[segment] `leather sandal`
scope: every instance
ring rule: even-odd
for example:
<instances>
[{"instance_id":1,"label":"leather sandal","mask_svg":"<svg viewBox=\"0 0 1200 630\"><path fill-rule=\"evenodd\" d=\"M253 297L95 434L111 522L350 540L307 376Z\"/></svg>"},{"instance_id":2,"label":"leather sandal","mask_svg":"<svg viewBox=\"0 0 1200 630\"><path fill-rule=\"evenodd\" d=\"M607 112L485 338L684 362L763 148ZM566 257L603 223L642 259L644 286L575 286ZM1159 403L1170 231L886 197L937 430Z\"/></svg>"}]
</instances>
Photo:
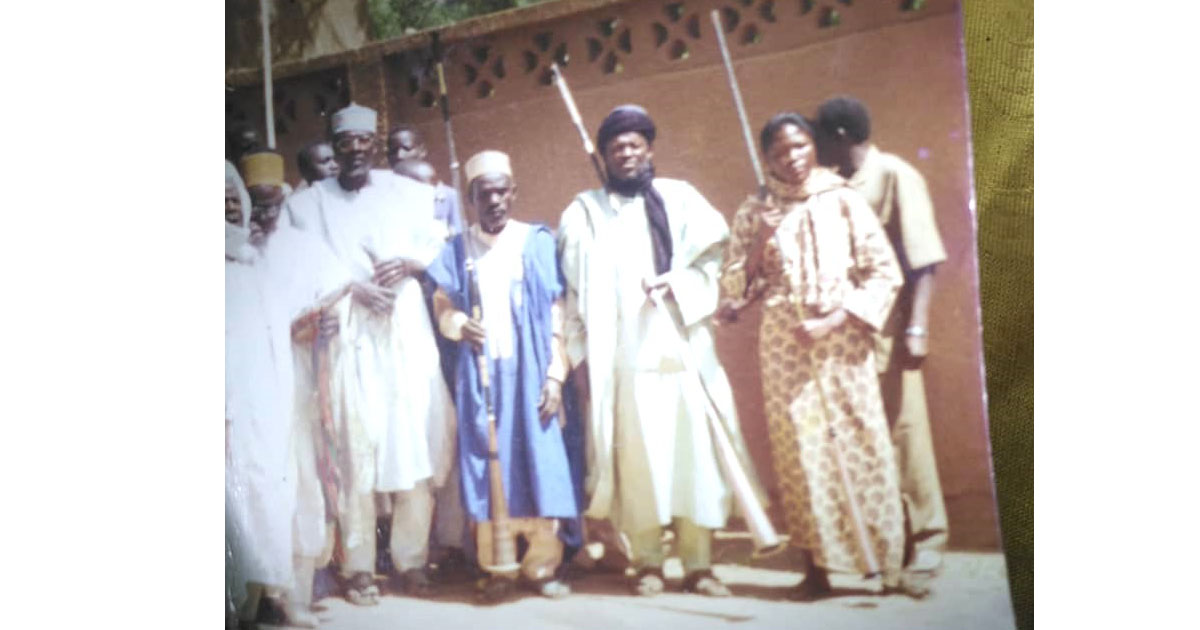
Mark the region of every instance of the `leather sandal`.
<instances>
[{"instance_id":1,"label":"leather sandal","mask_svg":"<svg viewBox=\"0 0 1200 630\"><path fill-rule=\"evenodd\" d=\"M660 567L653 568L645 568L638 570L636 574L629 579L629 586L632 593L641 596L655 596L661 594L665 588L664 576Z\"/></svg>"},{"instance_id":2,"label":"leather sandal","mask_svg":"<svg viewBox=\"0 0 1200 630\"><path fill-rule=\"evenodd\" d=\"M931 594L931 589L927 581L917 577L910 573L905 572L892 575L885 575L883 582L882 594L887 595L902 595L918 600L923 599Z\"/></svg>"},{"instance_id":3,"label":"leather sandal","mask_svg":"<svg viewBox=\"0 0 1200 630\"><path fill-rule=\"evenodd\" d=\"M379 591L378 587L374 584L374 577L369 573L361 572L353 575L348 581L345 587L345 597L350 603L360 606L373 606L378 604Z\"/></svg>"},{"instance_id":4,"label":"leather sandal","mask_svg":"<svg viewBox=\"0 0 1200 630\"><path fill-rule=\"evenodd\" d=\"M704 595L710 597L730 597L732 594L728 587L718 580L709 568L691 572L684 580L683 585L683 591Z\"/></svg>"},{"instance_id":5,"label":"leather sandal","mask_svg":"<svg viewBox=\"0 0 1200 630\"><path fill-rule=\"evenodd\" d=\"M405 570L400 576L400 583L402 592L408 596L417 597L428 597L433 593L434 587L423 569L419 568Z\"/></svg>"},{"instance_id":6,"label":"leather sandal","mask_svg":"<svg viewBox=\"0 0 1200 630\"><path fill-rule=\"evenodd\" d=\"M483 604L498 604L511 597L515 591L515 581L511 578L505 577L492 576L480 580L477 585L476 599Z\"/></svg>"}]
</instances>

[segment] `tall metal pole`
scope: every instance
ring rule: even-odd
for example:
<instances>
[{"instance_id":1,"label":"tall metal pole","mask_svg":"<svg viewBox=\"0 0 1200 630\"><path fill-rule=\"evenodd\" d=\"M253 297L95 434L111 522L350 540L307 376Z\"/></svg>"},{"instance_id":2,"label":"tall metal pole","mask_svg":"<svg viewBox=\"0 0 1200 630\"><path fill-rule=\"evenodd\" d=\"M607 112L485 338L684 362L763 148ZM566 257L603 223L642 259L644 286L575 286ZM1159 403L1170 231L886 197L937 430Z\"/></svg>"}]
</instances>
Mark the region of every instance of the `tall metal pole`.
<instances>
[{"instance_id":1,"label":"tall metal pole","mask_svg":"<svg viewBox=\"0 0 1200 630\"><path fill-rule=\"evenodd\" d=\"M712 10L711 17L731 92L743 135L751 161L759 189L759 199L766 199L767 190L763 167L760 162L751 131L748 118L722 27L719 10Z\"/></svg>"},{"instance_id":2,"label":"tall metal pole","mask_svg":"<svg viewBox=\"0 0 1200 630\"><path fill-rule=\"evenodd\" d=\"M259 0L260 6L260 19L262 30L262 54L265 119L267 146L272 150L276 148L273 106L273 95L270 33L269 0Z\"/></svg>"}]
</instances>

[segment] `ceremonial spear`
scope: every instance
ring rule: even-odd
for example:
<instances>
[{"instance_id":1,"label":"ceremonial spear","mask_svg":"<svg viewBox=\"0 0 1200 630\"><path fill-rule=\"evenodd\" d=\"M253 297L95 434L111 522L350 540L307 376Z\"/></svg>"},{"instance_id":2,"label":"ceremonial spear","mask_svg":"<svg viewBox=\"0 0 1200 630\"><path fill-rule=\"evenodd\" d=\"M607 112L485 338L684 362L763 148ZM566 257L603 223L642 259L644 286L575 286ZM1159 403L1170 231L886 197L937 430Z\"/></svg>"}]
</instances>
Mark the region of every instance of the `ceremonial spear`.
<instances>
[{"instance_id":1,"label":"ceremonial spear","mask_svg":"<svg viewBox=\"0 0 1200 630\"><path fill-rule=\"evenodd\" d=\"M432 40L431 46L438 80L440 109L442 113L450 164L451 178L451 184L455 191L461 194L461 170L457 155L448 100L448 94L444 72L444 63L445 51L442 45L439 33L435 31L431 34Z\"/></svg>"}]
</instances>

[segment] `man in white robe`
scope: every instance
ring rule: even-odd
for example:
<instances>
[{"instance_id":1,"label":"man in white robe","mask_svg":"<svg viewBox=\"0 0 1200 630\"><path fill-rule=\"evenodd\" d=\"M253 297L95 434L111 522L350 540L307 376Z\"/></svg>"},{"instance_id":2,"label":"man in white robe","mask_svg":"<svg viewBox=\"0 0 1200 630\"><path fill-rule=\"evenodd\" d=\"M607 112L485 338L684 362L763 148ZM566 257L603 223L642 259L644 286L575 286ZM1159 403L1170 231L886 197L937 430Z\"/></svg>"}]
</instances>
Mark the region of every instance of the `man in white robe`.
<instances>
[{"instance_id":1,"label":"man in white robe","mask_svg":"<svg viewBox=\"0 0 1200 630\"><path fill-rule=\"evenodd\" d=\"M295 386L292 345L297 320L307 319L322 332L314 335L319 345L336 333L336 319L320 317L321 305L349 283L350 276L320 241L290 228L276 229L283 194L283 159L275 153L253 153L241 161L251 193L239 199L235 213L227 202L227 222L241 223L227 233L226 280L226 418L228 430L227 485L228 534L239 586L250 584L240 617L253 622L261 595L277 600L290 626L315 627L317 621L310 611L314 559L324 547L324 507L320 486L314 475L312 426L294 413ZM253 202L252 224L243 223L252 215L247 198Z\"/></svg>"},{"instance_id":2,"label":"man in white robe","mask_svg":"<svg viewBox=\"0 0 1200 630\"><path fill-rule=\"evenodd\" d=\"M567 287L565 330L568 355L582 399L590 392L587 490L591 498L585 516L610 519L629 539L637 575L631 586L636 594L653 595L663 591L661 528L673 523L685 572L684 589L712 596L728 596L729 590L711 574L711 531L725 526L731 507L731 491L721 475L703 405L691 388L677 347L681 336L687 341L704 383L722 417L724 428L744 455L730 388L716 355L710 319L718 303L717 279L728 228L724 219L693 186L683 181L654 177L651 145L656 134L653 123L642 107L624 106L616 108L601 125L597 144L607 166L608 186L579 194L562 215L559 228L559 256ZM665 290L669 317L655 308L647 290Z\"/></svg>"},{"instance_id":3,"label":"man in white robe","mask_svg":"<svg viewBox=\"0 0 1200 630\"><path fill-rule=\"evenodd\" d=\"M380 591L373 580L376 557L374 492L382 494L392 506L390 555L406 593L426 595L431 586L424 572L434 503L433 492L445 483L454 454L455 417L452 402L441 374L432 327L417 276L440 252L444 235L433 219L434 188L373 167L378 148L375 111L353 104L333 115L333 147L341 169L338 177L318 181L287 199L285 210L293 226L321 237L358 281L351 300L341 303L342 338L347 342L332 366L334 410L341 438L338 448L343 485L338 508L347 599L360 605L375 605Z\"/></svg>"}]
</instances>

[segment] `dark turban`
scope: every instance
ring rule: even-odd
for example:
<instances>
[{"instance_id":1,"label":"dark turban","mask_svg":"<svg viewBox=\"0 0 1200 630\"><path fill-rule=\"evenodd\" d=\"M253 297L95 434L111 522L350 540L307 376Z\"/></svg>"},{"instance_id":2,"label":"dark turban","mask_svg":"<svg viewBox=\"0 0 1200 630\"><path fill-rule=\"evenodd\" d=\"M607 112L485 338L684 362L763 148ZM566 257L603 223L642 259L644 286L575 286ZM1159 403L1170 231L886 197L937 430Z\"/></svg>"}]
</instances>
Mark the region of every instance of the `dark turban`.
<instances>
[{"instance_id":1,"label":"dark turban","mask_svg":"<svg viewBox=\"0 0 1200 630\"><path fill-rule=\"evenodd\" d=\"M652 185L655 173L652 165L632 180L618 180L609 173L607 188L627 196L642 195L652 240L655 269L658 275L669 271L673 250L673 243L662 197ZM614 138L626 132L637 132L643 135L650 144L656 138L656 126L644 108L636 105L622 105L614 109L602 122L597 133L597 147L606 156L608 143Z\"/></svg>"}]
</instances>

